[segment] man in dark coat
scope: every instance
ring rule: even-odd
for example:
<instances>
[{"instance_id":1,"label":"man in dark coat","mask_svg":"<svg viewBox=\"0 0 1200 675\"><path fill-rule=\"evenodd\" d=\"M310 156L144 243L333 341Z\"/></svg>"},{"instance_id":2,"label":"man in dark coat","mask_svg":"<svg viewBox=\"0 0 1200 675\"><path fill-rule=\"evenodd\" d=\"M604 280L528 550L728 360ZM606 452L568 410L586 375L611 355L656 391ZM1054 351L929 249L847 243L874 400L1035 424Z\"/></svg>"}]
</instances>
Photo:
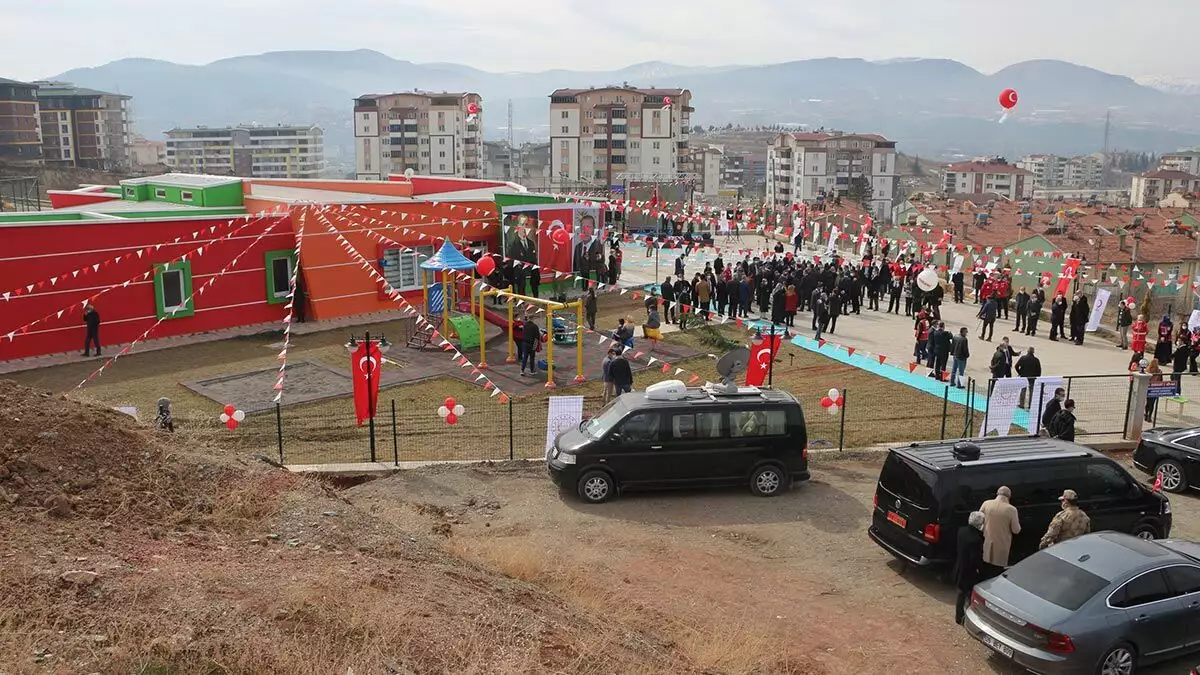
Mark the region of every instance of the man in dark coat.
<instances>
[{"instance_id":1,"label":"man in dark coat","mask_svg":"<svg viewBox=\"0 0 1200 675\"><path fill-rule=\"evenodd\" d=\"M953 301L957 304L961 304L964 299L964 273L960 270L951 275L951 279L953 286Z\"/></svg>"},{"instance_id":2,"label":"man in dark coat","mask_svg":"<svg viewBox=\"0 0 1200 675\"><path fill-rule=\"evenodd\" d=\"M632 391L633 381L633 376L631 367L625 355L625 351L621 351L613 360L609 365L609 376L614 386L616 396L619 396L624 393L628 393Z\"/></svg>"},{"instance_id":3,"label":"man in dark coat","mask_svg":"<svg viewBox=\"0 0 1200 675\"><path fill-rule=\"evenodd\" d=\"M95 347L96 356L101 356L101 348L98 333L100 325L100 316L94 307L90 302L84 307L83 318L86 330L85 339L85 350L82 355L86 357L90 356L90 348L93 344Z\"/></svg>"},{"instance_id":4,"label":"man in dark coat","mask_svg":"<svg viewBox=\"0 0 1200 675\"><path fill-rule=\"evenodd\" d=\"M660 288L660 293L664 303L664 318L669 323L676 323L677 319L675 300L676 298L674 285L670 276L666 276Z\"/></svg>"},{"instance_id":5,"label":"man in dark coat","mask_svg":"<svg viewBox=\"0 0 1200 675\"><path fill-rule=\"evenodd\" d=\"M1074 414L1075 404L1074 399L1067 399L1063 404L1062 409L1052 418L1048 427L1048 432L1050 437L1071 442L1075 441L1075 426L1076 418Z\"/></svg>"},{"instance_id":6,"label":"man in dark coat","mask_svg":"<svg viewBox=\"0 0 1200 675\"><path fill-rule=\"evenodd\" d=\"M961 625L964 621L966 605L970 597L973 588L982 578L983 552L984 538L982 530L985 519L983 512L975 511L968 516L968 524L960 527L957 533L956 550L956 558L952 573L952 579L958 591L955 618L957 624Z\"/></svg>"},{"instance_id":7,"label":"man in dark coat","mask_svg":"<svg viewBox=\"0 0 1200 675\"><path fill-rule=\"evenodd\" d=\"M1050 340L1056 341L1060 338L1066 338L1063 328L1066 318L1068 303L1065 297L1061 295L1056 295L1051 304L1051 315Z\"/></svg>"},{"instance_id":8,"label":"man in dark coat","mask_svg":"<svg viewBox=\"0 0 1200 675\"><path fill-rule=\"evenodd\" d=\"M1066 395L1065 389L1060 387L1055 390L1053 399L1046 404L1042 415L1041 422L1042 427L1048 430L1053 419L1062 409L1062 405Z\"/></svg>"},{"instance_id":9,"label":"man in dark coat","mask_svg":"<svg viewBox=\"0 0 1200 675\"><path fill-rule=\"evenodd\" d=\"M947 364L951 351L953 343L953 335L946 328L944 322L939 321L937 331L931 334L932 351L934 358L934 370L936 379L943 382Z\"/></svg>"},{"instance_id":10,"label":"man in dark coat","mask_svg":"<svg viewBox=\"0 0 1200 675\"><path fill-rule=\"evenodd\" d=\"M541 332L540 328L534 320L532 315L528 315L524 323L524 327L522 340L524 349L521 364L521 375L525 376L527 368L530 376L537 376L537 364L536 357L538 345L541 339Z\"/></svg>"},{"instance_id":11,"label":"man in dark coat","mask_svg":"<svg viewBox=\"0 0 1200 675\"><path fill-rule=\"evenodd\" d=\"M1032 400L1034 386L1036 378L1040 377L1042 373L1040 361L1035 355L1034 347L1029 347L1026 353L1017 360L1015 366L1015 370L1018 376L1027 378L1029 385L1027 389L1022 391L1020 399L1019 406L1023 408L1027 407L1027 396Z\"/></svg>"},{"instance_id":12,"label":"man in dark coat","mask_svg":"<svg viewBox=\"0 0 1200 675\"><path fill-rule=\"evenodd\" d=\"M1036 336L1037 327L1040 319L1044 301L1040 293L1035 291L1030 297L1027 307L1026 318L1026 327L1025 334L1029 336Z\"/></svg>"},{"instance_id":13,"label":"man in dark coat","mask_svg":"<svg viewBox=\"0 0 1200 675\"><path fill-rule=\"evenodd\" d=\"M1079 294L1074 298L1069 311L1070 338L1078 345L1083 344L1086 325L1091 313L1091 307L1085 295ZM1168 338L1167 343L1169 349L1170 341Z\"/></svg>"}]
</instances>

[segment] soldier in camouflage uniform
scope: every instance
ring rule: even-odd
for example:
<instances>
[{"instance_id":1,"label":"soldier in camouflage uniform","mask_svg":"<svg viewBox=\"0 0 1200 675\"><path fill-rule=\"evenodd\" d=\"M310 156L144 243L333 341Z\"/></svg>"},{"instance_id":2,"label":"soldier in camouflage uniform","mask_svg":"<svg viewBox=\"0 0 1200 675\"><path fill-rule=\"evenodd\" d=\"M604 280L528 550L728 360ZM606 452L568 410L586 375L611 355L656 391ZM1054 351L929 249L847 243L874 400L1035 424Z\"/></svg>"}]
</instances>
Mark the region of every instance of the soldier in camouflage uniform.
<instances>
[{"instance_id":1,"label":"soldier in camouflage uniform","mask_svg":"<svg viewBox=\"0 0 1200 675\"><path fill-rule=\"evenodd\" d=\"M1090 529L1090 518L1077 506L1078 496L1074 490L1066 489L1059 499L1062 504L1062 510L1055 515L1040 542L1039 548L1044 549L1054 544L1088 533Z\"/></svg>"}]
</instances>

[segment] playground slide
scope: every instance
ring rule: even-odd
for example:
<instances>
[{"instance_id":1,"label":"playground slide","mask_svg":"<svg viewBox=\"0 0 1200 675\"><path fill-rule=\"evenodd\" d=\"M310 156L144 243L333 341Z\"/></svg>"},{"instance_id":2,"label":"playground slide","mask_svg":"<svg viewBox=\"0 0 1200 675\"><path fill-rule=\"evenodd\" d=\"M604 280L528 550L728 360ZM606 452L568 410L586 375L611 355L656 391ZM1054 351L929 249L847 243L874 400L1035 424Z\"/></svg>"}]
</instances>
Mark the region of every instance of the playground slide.
<instances>
[{"instance_id":1,"label":"playground slide","mask_svg":"<svg viewBox=\"0 0 1200 675\"><path fill-rule=\"evenodd\" d=\"M510 326L506 315L484 308L483 312L485 321L499 326L507 332ZM470 307L469 303L458 303L457 308L460 312L470 312Z\"/></svg>"}]
</instances>

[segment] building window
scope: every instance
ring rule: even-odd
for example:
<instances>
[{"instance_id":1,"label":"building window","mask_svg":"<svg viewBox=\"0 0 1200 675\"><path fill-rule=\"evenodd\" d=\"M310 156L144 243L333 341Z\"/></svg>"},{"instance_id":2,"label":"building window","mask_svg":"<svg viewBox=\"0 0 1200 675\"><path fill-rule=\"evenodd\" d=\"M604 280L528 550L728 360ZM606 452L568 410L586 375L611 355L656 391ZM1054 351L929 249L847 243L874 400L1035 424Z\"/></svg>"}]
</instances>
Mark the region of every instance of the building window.
<instances>
[{"instance_id":1,"label":"building window","mask_svg":"<svg viewBox=\"0 0 1200 675\"><path fill-rule=\"evenodd\" d=\"M59 114L59 118L62 122L67 120L67 113L65 112L60 112Z\"/></svg>"},{"instance_id":2,"label":"building window","mask_svg":"<svg viewBox=\"0 0 1200 675\"><path fill-rule=\"evenodd\" d=\"M568 119L569 117L569 111L565 110L564 110L562 111L561 112L561 119Z\"/></svg>"},{"instance_id":3,"label":"building window","mask_svg":"<svg viewBox=\"0 0 1200 675\"><path fill-rule=\"evenodd\" d=\"M440 151L439 153L439 157L441 158L445 158L446 156L446 155L445 151Z\"/></svg>"},{"instance_id":4,"label":"building window","mask_svg":"<svg viewBox=\"0 0 1200 675\"><path fill-rule=\"evenodd\" d=\"M194 305L192 295L192 274L190 261L179 261L171 263L155 265L154 281L155 285L156 315L158 319L190 317L194 315Z\"/></svg>"},{"instance_id":5,"label":"building window","mask_svg":"<svg viewBox=\"0 0 1200 675\"><path fill-rule=\"evenodd\" d=\"M658 141L653 141L652 144L652 149L656 150L660 149L660 142Z\"/></svg>"},{"instance_id":6,"label":"building window","mask_svg":"<svg viewBox=\"0 0 1200 675\"><path fill-rule=\"evenodd\" d=\"M561 126L560 129L561 129L561 133L565 134L569 133L569 127L567 126Z\"/></svg>"},{"instance_id":7,"label":"building window","mask_svg":"<svg viewBox=\"0 0 1200 675\"><path fill-rule=\"evenodd\" d=\"M70 159L71 157L71 150L69 149L63 149L62 151L62 155L64 159Z\"/></svg>"},{"instance_id":8,"label":"building window","mask_svg":"<svg viewBox=\"0 0 1200 675\"><path fill-rule=\"evenodd\" d=\"M446 165L444 164L439 164L439 171L445 171L446 169Z\"/></svg>"},{"instance_id":9,"label":"building window","mask_svg":"<svg viewBox=\"0 0 1200 675\"><path fill-rule=\"evenodd\" d=\"M593 118L593 111L589 110L585 112L585 116L588 120L589 119Z\"/></svg>"},{"instance_id":10,"label":"building window","mask_svg":"<svg viewBox=\"0 0 1200 675\"><path fill-rule=\"evenodd\" d=\"M656 165L660 164L660 157L656 156L655 156L653 157L652 158L652 164Z\"/></svg>"},{"instance_id":11,"label":"building window","mask_svg":"<svg viewBox=\"0 0 1200 675\"><path fill-rule=\"evenodd\" d=\"M439 142L437 143L440 145L445 145L445 140L447 140L443 137L438 139Z\"/></svg>"},{"instance_id":12,"label":"building window","mask_svg":"<svg viewBox=\"0 0 1200 675\"><path fill-rule=\"evenodd\" d=\"M161 188L155 188L155 197L161 199L165 199L167 195L165 189Z\"/></svg>"},{"instance_id":13,"label":"building window","mask_svg":"<svg viewBox=\"0 0 1200 675\"><path fill-rule=\"evenodd\" d=\"M124 189L125 196L130 197L134 197L136 193L135 188L126 186Z\"/></svg>"},{"instance_id":14,"label":"building window","mask_svg":"<svg viewBox=\"0 0 1200 675\"><path fill-rule=\"evenodd\" d=\"M295 253L291 250L266 251L265 258L265 263L267 283L267 303L272 304L284 304L289 300L288 296L291 290L291 279L295 266Z\"/></svg>"},{"instance_id":15,"label":"building window","mask_svg":"<svg viewBox=\"0 0 1200 675\"><path fill-rule=\"evenodd\" d=\"M193 192L189 191L181 191L180 196L181 194L181 200L185 202L193 202Z\"/></svg>"}]
</instances>

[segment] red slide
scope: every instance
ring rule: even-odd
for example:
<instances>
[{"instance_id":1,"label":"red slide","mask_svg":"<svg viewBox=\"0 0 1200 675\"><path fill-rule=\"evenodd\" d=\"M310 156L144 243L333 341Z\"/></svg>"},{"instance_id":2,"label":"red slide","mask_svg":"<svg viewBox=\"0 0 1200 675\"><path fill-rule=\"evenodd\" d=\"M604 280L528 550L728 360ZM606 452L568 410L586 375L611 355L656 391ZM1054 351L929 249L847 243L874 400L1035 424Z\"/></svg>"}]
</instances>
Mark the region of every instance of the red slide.
<instances>
[{"instance_id":1,"label":"red slide","mask_svg":"<svg viewBox=\"0 0 1200 675\"><path fill-rule=\"evenodd\" d=\"M483 310L484 319L488 322L501 327L506 332L510 330L510 325L507 316L491 310L485 307ZM461 302L457 304L457 309L462 312L470 312L470 304L465 302Z\"/></svg>"}]
</instances>

